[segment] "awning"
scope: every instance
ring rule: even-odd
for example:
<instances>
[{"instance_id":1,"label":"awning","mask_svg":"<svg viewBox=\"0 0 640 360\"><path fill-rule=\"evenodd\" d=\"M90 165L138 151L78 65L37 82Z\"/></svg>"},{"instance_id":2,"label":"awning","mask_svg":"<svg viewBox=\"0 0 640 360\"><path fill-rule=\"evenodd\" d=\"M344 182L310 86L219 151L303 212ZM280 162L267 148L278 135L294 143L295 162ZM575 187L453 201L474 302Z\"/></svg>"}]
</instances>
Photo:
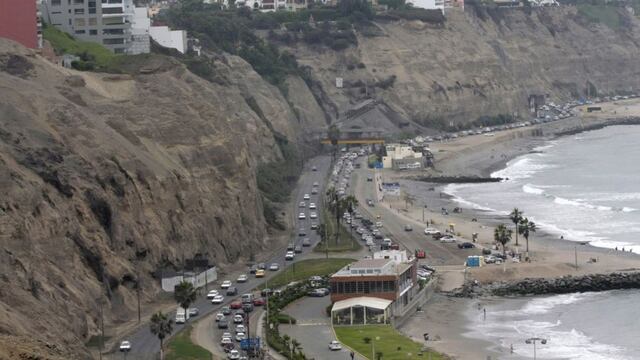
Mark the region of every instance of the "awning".
<instances>
[{"instance_id":1,"label":"awning","mask_svg":"<svg viewBox=\"0 0 640 360\"><path fill-rule=\"evenodd\" d=\"M355 298L351 298L336 302L333 306L331 311L337 311L349 308L356 306L361 306L383 310L385 310L392 302L392 301L385 299L370 297L357 297Z\"/></svg>"}]
</instances>

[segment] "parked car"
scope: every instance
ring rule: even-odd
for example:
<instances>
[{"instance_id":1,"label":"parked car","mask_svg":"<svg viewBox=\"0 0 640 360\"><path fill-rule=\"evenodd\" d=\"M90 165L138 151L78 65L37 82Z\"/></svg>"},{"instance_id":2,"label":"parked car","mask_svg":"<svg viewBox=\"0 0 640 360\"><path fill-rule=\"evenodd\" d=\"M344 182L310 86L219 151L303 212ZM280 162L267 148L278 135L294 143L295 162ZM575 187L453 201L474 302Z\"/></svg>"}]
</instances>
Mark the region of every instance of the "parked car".
<instances>
[{"instance_id":1,"label":"parked car","mask_svg":"<svg viewBox=\"0 0 640 360\"><path fill-rule=\"evenodd\" d=\"M427 227L426 229L425 227L424 233L425 235L429 235L434 236L432 235L440 234L440 231L437 229L429 227Z\"/></svg>"},{"instance_id":2,"label":"parked car","mask_svg":"<svg viewBox=\"0 0 640 360\"><path fill-rule=\"evenodd\" d=\"M130 341L125 340L120 343L119 350L124 352L128 352L131 350L132 346Z\"/></svg>"},{"instance_id":3,"label":"parked car","mask_svg":"<svg viewBox=\"0 0 640 360\"><path fill-rule=\"evenodd\" d=\"M342 349L342 347L340 343L338 341L334 340L335 341L331 341L328 346L330 351L338 351Z\"/></svg>"},{"instance_id":4,"label":"parked car","mask_svg":"<svg viewBox=\"0 0 640 360\"><path fill-rule=\"evenodd\" d=\"M308 296L313 297L324 297L326 294L320 289L313 289L308 292Z\"/></svg>"},{"instance_id":5,"label":"parked car","mask_svg":"<svg viewBox=\"0 0 640 360\"><path fill-rule=\"evenodd\" d=\"M240 275L237 279L238 284L239 283L243 283L247 281L248 280L248 276L244 274Z\"/></svg>"},{"instance_id":6,"label":"parked car","mask_svg":"<svg viewBox=\"0 0 640 360\"><path fill-rule=\"evenodd\" d=\"M466 249L473 248L476 246L472 243L468 242L466 242L458 244L458 248L461 249Z\"/></svg>"}]
</instances>

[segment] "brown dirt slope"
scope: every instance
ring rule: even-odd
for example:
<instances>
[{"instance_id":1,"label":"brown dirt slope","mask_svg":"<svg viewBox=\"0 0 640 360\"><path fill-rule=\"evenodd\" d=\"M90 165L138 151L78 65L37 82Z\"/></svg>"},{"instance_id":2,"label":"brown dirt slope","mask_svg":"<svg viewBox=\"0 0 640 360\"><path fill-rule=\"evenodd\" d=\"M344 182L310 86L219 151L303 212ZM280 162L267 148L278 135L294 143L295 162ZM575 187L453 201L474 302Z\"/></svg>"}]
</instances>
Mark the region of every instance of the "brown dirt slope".
<instances>
[{"instance_id":1,"label":"brown dirt slope","mask_svg":"<svg viewBox=\"0 0 640 360\"><path fill-rule=\"evenodd\" d=\"M137 265L144 284L143 301L157 298L159 282L150 276L162 264L178 264L183 255L206 254L218 264L233 263L268 245L261 198L256 186L255 164L277 160L282 156L269 127L295 141L301 124L279 91L256 75L239 57L223 56L214 63L220 81L210 82L196 76L170 58L151 57L129 67L130 76L75 72L55 66L12 42L0 40L0 228L0 333L42 340L68 352L64 358L89 357L82 344L97 331L97 298L107 299L105 314L108 326L131 318L134 312ZM265 116L261 119L248 104L246 98L255 97ZM306 109L315 99L301 97L294 105Z\"/></svg>"}]
</instances>

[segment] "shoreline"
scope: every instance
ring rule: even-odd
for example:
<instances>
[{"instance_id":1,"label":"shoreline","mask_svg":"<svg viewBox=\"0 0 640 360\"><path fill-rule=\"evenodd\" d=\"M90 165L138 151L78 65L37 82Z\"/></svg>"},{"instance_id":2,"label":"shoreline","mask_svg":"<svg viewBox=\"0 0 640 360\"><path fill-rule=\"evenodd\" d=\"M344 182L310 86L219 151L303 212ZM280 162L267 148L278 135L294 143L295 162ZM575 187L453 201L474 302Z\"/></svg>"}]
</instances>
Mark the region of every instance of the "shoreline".
<instances>
[{"instance_id":1,"label":"shoreline","mask_svg":"<svg viewBox=\"0 0 640 360\"><path fill-rule=\"evenodd\" d=\"M562 124L547 124L529 129L518 129L488 138L478 135L476 139L462 139L434 146L436 161L431 176L449 177L460 176L490 177L494 172L504 169L509 161L530 153L558 138L601 129L610 126L640 124L640 118L634 117L633 124L625 123L626 119L596 118L581 119L577 118ZM479 268L470 268L466 278L476 280L483 285L496 282L515 283L527 278L538 279L556 279L567 275L582 276L630 271L640 271L640 256L634 253L625 253L568 239L561 239L551 231L539 229L529 241L532 262L528 263L513 263L510 259L503 265L489 265ZM427 329L434 334L443 334L444 341L433 342L433 348L457 359L470 359L485 358L488 354L491 358L522 359L514 355L507 354L508 350L493 342L487 337L472 337L470 329L474 326L476 320L471 311L476 303L499 303L506 299L527 299L532 296L522 295L500 296L483 294L475 299L466 298L454 300L440 292L438 299L428 302L424 311L431 314L427 318L420 317L403 328L404 333L415 334L414 328ZM493 242L493 228L501 223L512 229L514 225L506 215L467 206L454 196L444 193L444 189L452 183L426 183L397 173L393 176L400 182L402 189L412 196L413 201L406 215L419 221L424 205L428 206L424 217L442 231L451 223L455 223L455 231L464 241L471 240L471 233L477 233L480 246L490 247ZM513 240L507 247L524 253L524 238L519 247L515 247ZM389 199L389 204L405 205L404 201ZM452 207L463 207L462 213L453 213ZM440 208L449 209L449 215L441 215ZM541 128L546 135L540 136L533 130ZM550 293L542 296L555 296Z\"/></svg>"}]
</instances>

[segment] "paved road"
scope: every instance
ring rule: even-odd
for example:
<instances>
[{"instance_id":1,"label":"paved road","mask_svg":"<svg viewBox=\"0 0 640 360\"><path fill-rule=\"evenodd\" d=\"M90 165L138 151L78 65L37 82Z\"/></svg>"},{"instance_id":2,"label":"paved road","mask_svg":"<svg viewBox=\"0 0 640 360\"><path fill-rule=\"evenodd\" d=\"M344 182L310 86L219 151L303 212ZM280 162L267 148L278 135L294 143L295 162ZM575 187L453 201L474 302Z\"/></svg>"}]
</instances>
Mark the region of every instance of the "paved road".
<instances>
[{"instance_id":1,"label":"paved road","mask_svg":"<svg viewBox=\"0 0 640 360\"><path fill-rule=\"evenodd\" d=\"M306 297L289 305L285 308L285 312L291 315L297 320L297 324L289 326L284 324L279 326L280 331L299 341L307 358L313 359L334 360L350 360L350 351L346 349L339 351L329 351L328 346L329 342L336 339L331 328L330 320L324 312L326 308L330 303L330 297L326 296L321 298L315 297ZM356 355L355 359L366 359Z\"/></svg>"},{"instance_id":2,"label":"paved road","mask_svg":"<svg viewBox=\"0 0 640 360\"><path fill-rule=\"evenodd\" d=\"M431 265L460 265L464 263L469 253L460 251L455 244L444 244L433 240L422 232L427 225L408 217L395 209L391 209L385 204L377 201L377 195L376 186L380 171L366 168L366 164L363 164L361 169L355 170L352 175L354 193L360 204L360 210L363 214L371 219L375 219L377 215L381 216L384 234L410 251L417 249L424 249L427 257L425 261ZM403 231L406 224L411 224L414 230L410 232ZM366 206L366 199L373 199L375 207ZM366 181L367 176L374 176L374 181Z\"/></svg>"},{"instance_id":3,"label":"paved road","mask_svg":"<svg viewBox=\"0 0 640 360\"><path fill-rule=\"evenodd\" d=\"M307 201L307 207L309 202L315 202L318 207L317 212L320 216L320 198L324 190L323 186L330 164L330 156L320 156L308 161L295 189L292 193L296 200L296 209L289 209L290 215L296 221L295 233L293 237L294 241L301 243L303 239L297 236L298 225L303 224L307 230L312 246L303 248L303 252L310 252L315 244L319 241L319 236L310 231L309 208L305 209L308 218L298 223L297 216L298 212L297 205L306 193L310 194L311 200ZM144 360L154 360L158 358L160 344L158 338L150 332L148 324L144 324L133 334L125 339L132 342L132 349L128 357L129 359ZM263 257L258 259L268 264L279 263L282 269L285 265L284 256L286 252L286 244L280 244L272 249L267 249L262 253ZM218 311L222 306L227 305L237 297L225 297L223 304L214 305L203 295L191 306L200 309L200 317ZM238 274L231 274L226 278L233 281L238 290L239 294L247 293L262 283L265 279L256 279L252 277L245 283L235 283ZM314 181L319 183L319 190L317 195L311 195ZM184 325L174 324L173 335L182 330ZM104 356L104 358L118 359L122 356L117 353ZM273 276L275 272L267 271L267 279ZM171 312L168 317L175 318L175 312ZM311 171L312 166L316 167L318 171ZM296 261L300 258L300 254L296 257ZM219 283L227 279L219 279ZM216 287L209 285L210 289ZM320 222L320 219L314 221Z\"/></svg>"}]
</instances>

